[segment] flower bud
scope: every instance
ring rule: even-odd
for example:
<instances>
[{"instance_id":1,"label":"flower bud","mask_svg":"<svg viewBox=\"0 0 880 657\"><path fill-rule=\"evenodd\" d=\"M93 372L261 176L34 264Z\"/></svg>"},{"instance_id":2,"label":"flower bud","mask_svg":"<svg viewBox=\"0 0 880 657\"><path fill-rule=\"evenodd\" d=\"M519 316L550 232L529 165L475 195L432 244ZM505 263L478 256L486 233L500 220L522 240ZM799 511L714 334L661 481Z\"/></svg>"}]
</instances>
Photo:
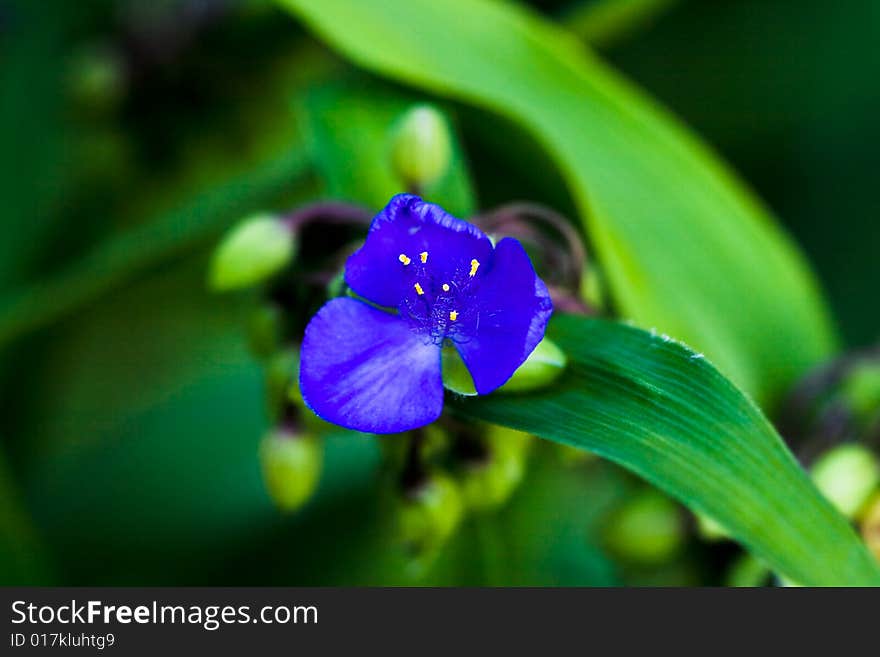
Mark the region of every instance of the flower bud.
<instances>
[{"instance_id":1,"label":"flower bud","mask_svg":"<svg viewBox=\"0 0 880 657\"><path fill-rule=\"evenodd\" d=\"M451 536L461 521L463 509L461 495L454 481L444 474L433 473L416 487L407 493L403 500L399 517L400 534L403 542L415 555L423 556L437 551Z\"/></svg>"},{"instance_id":2,"label":"flower bud","mask_svg":"<svg viewBox=\"0 0 880 657\"><path fill-rule=\"evenodd\" d=\"M437 181L446 173L452 158L451 136L447 122L439 111L429 105L420 105L412 108L403 115L398 124L392 140L392 162L396 173L410 190L422 190Z\"/></svg>"},{"instance_id":3,"label":"flower bud","mask_svg":"<svg viewBox=\"0 0 880 657\"><path fill-rule=\"evenodd\" d=\"M580 466L597 461L599 457L593 452L573 446L560 443L552 442L551 446L560 462L567 467L573 467Z\"/></svg>"},{"instance_id":4,"label":"flower bud","mask_svg":"<svg viewBox=\"0 0 880 657\"><path fill-rule=\"evenodd\" d=\"M69 74L69 88L72 98L79 108L95 114L102 114L115 110L125 94L128 81L125 61L117 50L104 44L97 44L86 47L75 54L71 63Z\"/></svg>"},{"instance_id":5,"label":"flower bud","mask_svg":"<svg viewBox=\"0 0 880 657\"><path fill-rule=\"evenodd\" d=\"M290 263L295 253L295 238L291 230L277 216L266 214L259 214L246 219L231 229L223 239L215 251L211 267L209 282L211 288L216 291L225 291L248 287L266 280Z\"/></svg>"},{"instance_id":6,"label":"flower bud","mask_svg":"<svg viewBox=\"0 0 880 657\"><path fill-rule=\"evenodd\" d=\"M605 546L614 554L623 560L642 565L657 565L667 562L679 552L684 543L684 528L678 506L668 498L654 490L648 490L635 496L613 512L604 527L603 536Z\"/></svg>"},{"instance_id":7,"label":"flower bud","mask_svg":"<svg viewBox=\"0 0 880 657\"><path fill-rule=\"evenodd\" d=\"M764 563L751 554L746 552L740 555L731 565L724 579L724 585L730 587L739 587L752 588L766 585L771 576L771 571Z\"/></svg>"},{"instance_id":8,"label":"flower bud","mask_svg":"<svg viewBox=\"0 0 880 657\"><path fill-rule=\"evenodd\" d=\"M463 499L468 508L474 511L483 512L495 510L504 505L521 482L526 470L527 451L532 439L528 434L504 427L492 426L486 438L486 454L484 459L463 463L463 470L459 479Z\"/></svg>"},{"instance_id":9,"label":"flower bud","mask_svg":"<svg viewBox=\"0 0 880 657\"><path fill-rule=\"evenodd\" d=\"M702 513L695 513L697 524L697 531L700 536L707 541L714 542L730 538L729 534L723 526L713 518Z\"/></svg>"},{"instance_id":10,"label":"flower bud","mask_svg":"<svg viewBox=\"0 0 880 657\"><path fill-rule=\"evenodd\" d=\"M308 501L316 489L320 476L323 457L323 447L321 442L315 435L296 433L290 428L276 428L264 437L259 448L259 455L265 487L269 495L279 510L286 512L296 511Z\"/></svg>"},{"instance_id":11,"label":"flower bud","mask_svg":"<svg viewBox=\"0 0 880 657\"><path fill-rule=\"evenodd\" d=\"M568 362L564 353L551 341L545 337L535 348L524 363L517 369L509 381L499 389L503 392L522 392L546 387L559 377Z\"/></svg>"},{"instance_id":12,"label":"flower bud","mask_svg":"<svg viewBox=\"0 0 880 657\"><path fill-rule=\"evenodd\" d=\"M867 506L861 524L861 533L869 549L880 562L880 493L876 493Z\"/></svg>"},{"instance_id":13,"label":"flower bud","mask_svg":"<svg viewBox=\"0 0 880 657\"><path fill-rule=\"evenodd\" d=\"M605 309L606 301L601 274L598 267L591 261L582 273L581 284L580 288L582 300L591 308L599 310Z\"/></svg>"},{"instance_id":14,"label":"flower bud","mask_svg":"<svg viewBox=\"0 0 880 657\"><path fill-rule=\"evenodd\" d=\"M869 349L845 354L810 373L794 387L778 414L777 421L781 433L792 446L802 463L809 467L832 445L855 443L875 445L880 433L880 346Z\"/></svg>"},{"instance_id":15,"label":"flower bud","mask_svg":"<svg viewBox=\"0 0 880 657\"><path fill-rule=\"evenodd\" d=\"M816 486L841 513L850 518L854 518L867 501L870 495L880 483L880 468L875 457L868 449L856 444L845 444L834 448L823 455L812 468L811 475Z\"/></svg>"},{"instance_id":16,"label":"flower bud","mask_svg":"<svg viewBox=\"0 0 880 657\"><path fill-rule=\"evenodd\" d=\"M843 381L841 387L841 393L858 421L863 424L868 424L880 416L880 364L874 361L865 361L854 366Z\"/></svg>"},{"instance_id":17,"label":"flower bud","mask_svg":"<svg viewBox=\"0 0 880 657\"><path fill-rule=\"evenodd\" d=\"M566 355L551 341L545 337L535 348L523 364L518 368L507 382L497 390L501 392L523 392L538 389L549 385L561 374L567 363ZM476 396L477 392L471 375L455 348L447 346L442 350L442 373L444 388L464 396Z\"/></svg>"},{"instance_id":18,"label":"flower bud","mask_svg":"<svg viewBox=\"0 0 880 657\"><path fill-rule=\"evenodd\" d=\"M302 404L296 380L298 369L298 352L293 348L274 353L266 363L265 374L265 384L268 408L270 417L279 417L285 404L291 402Z\"/></svg>"}]
</instances>

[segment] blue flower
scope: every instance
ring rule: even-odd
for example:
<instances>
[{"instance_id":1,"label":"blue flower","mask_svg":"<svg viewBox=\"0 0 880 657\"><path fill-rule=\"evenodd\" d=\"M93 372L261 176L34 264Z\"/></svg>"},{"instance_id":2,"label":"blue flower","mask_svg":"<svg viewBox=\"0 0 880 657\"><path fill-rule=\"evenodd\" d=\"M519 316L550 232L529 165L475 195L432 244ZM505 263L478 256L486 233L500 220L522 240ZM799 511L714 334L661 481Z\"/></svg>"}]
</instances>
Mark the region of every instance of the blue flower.
<instances>
[{"instance_id":1,"label":"blue flower","mask_svg":"<svg viewBox=\"0 0 880 657\"><path fill-rule=\"evenodd\" d=\"M423 426L436 420L442 411L444 391L441 369L441 349L447 343L455 346L472 376L477 393L486 395L506 382L541 340L553 307L546 286L536 274L522 245L516 239L504 238L495 246L480 229L411 194L396 195L374 219L364 245L346 262L345 279L350 288L367 302L353 298L333 298L318 311L306 328L301 351L300 386L305 403L321 418L344 427L372 433L395 433Z\"/></svg>"}]
</instances>

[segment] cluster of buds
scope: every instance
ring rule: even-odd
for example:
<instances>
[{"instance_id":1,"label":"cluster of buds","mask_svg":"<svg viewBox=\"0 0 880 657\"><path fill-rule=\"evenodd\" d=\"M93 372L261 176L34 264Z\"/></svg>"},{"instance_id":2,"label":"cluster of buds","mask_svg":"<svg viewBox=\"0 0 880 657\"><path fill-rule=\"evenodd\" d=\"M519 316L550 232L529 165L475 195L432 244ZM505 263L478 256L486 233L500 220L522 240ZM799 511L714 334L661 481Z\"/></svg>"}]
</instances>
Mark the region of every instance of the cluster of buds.
<instances>
[{"instance_id":1,"label":"cluster of buds","mask_svg":"<svg viewBox=\"0 0 880 657\"><path fill-rule=\"evenodd\" d=\"M344 203L316 203L287 214L262 213L245 218L228 232L214 252L208 279L209 288L220 293L255 288L261 291L247 327L247 336L252 353L264 364L266 397L271 426L261 441L258 454L267 494L281 511L290 512L300 509L313 495L319 483L323 458L323 437L331 428L305 407L297 384L299 346L307 312L323 302L332 286L342 258L353 249L353 242L369 223L372 214L364 208Z\"/></svg>"},{"instance_id":2,"label":"cluster of buds","mask_svg":"<svg viewBox=\"0 0 880 657\"><path fill-rule=\"evenodd\" d=\"M861 526L863 535L874 552L878 553L878 528L880 512L880 407L880 346L845 355L809 375L795 388L783 407L779 423L781 432L805 466L809 468L817 486L840 512Z\"/></svg>"},{"instance_id":3,"label":"cluster of buds","mask_svg":"<svg viewBox=\"0 0 880 657\"><path fill-rule=\"evenodd\" d=\"M350 256L361 246L374 214L368 208L332 200L299 208L289 213L261 213L246 218L228 232L214 252L207 284L217 293L256 288L261 293L247 330L252 351L264 364L271 425L258 450L266 488L274 503L284 511L297 511L311 498L319 483L322 464L322 435L333 428L310 412L299 391L299 356L308 318L329 299L355 297L342 271ZM408 547L418 563L428 563L453 534L465 516L497 510L508 501L526 474L531 437L519 432L495 426L466 426L444 415L432 425L381 439L396 494L401 543ZM522 242L545 278L552 304L565 312L592 313L596 303L583 291L587 261L580 237L565 218L544 206L518 202L482 214L472 220L496 243L509 236ZM452 166L452 140L448 122L438 110L421 104L408 111L390 128L390 157L403 189L427 194ZM564 371L566 356L545 337L499 390L520 391L546 386ZM442 376L444 388L462 396L478 394L473 378L456 350L448 346L442 349ZM481 263L477 261L465 275L473 277ZM428 253L419 256L425 265Z\"/></svg>"},{"instance_id":4,"label":"cluster of buds","mask_svg":"<svg viewBox=\"0 0 880 657\"><path fill-rule=\"evenodd\" d=\"M397 489L397 513L400 539L413 558L413 564L421 568L429 565L468 514L477 516L495 511L503 507L515 492L526 474L529 452L534 439L527 434L496 425L470 426L445 417L441 421L424 429L411 432L406 436L393 436L385 442Z\"/></svg>"}]
</instances>

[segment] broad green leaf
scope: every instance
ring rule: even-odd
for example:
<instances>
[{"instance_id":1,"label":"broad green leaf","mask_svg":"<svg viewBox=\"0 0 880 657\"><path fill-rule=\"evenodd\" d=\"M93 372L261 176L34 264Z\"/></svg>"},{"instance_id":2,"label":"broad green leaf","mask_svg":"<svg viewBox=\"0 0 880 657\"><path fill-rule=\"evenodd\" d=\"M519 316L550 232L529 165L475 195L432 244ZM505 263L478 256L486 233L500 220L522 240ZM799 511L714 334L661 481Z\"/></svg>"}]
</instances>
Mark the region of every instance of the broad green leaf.
<instances>
[{"instance_id":1,"label":"broad green leaf","mask_svg":"<svg viewBox=\"0 0 880 657\"><path fill-rule=\"evenodd\" d=\"M835 343L821 298L803 261L760 204L704 145L649 99L591 55L569 34L516 5L486 0L387 0L379 5L349 0L278 0L327 41L357 63L380 74L501 113L529 129L559 163L581 212L620 313L646 327L654 327L684 340L710 355L722 370L761 402L772 401L804 370L829 354Z\"/></svg>"},{"instance_id":2,"label":"broad green leaf","mask_svg":"<svg viewBox=\"0 0 880 657\"><path fill-rule=\"evenodd\" d=\"M471 419L498 423L596 453L624 465L699 512L709 515L755 554L788 579L807 585L880 585L880 570L847 522L818 492L756 406L699 354L669 338L611 321L562 316L551 322L550 336L569 358L567 370L553 387L529 394L463 398L456 402L455 411Z\"/></svg>"}]
</instances>

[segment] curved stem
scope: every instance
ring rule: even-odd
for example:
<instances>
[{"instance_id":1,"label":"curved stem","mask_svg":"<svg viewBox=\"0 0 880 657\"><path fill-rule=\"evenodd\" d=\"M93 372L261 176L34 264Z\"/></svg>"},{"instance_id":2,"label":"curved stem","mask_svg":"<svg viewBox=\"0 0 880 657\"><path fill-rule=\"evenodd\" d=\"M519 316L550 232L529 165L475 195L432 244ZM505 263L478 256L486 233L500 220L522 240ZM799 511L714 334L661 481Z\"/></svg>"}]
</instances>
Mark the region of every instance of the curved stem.
<instances>
[{"instance_id":1,"label":"curved stem","mask_svg":"<svg viewBox=\"0 0 880 657\"><path fill-rule=\"evenodd\" d=\"M372 220L374 213L364 206L337 201L319 201L301 207L287 214L283 220L290 230L299 230L310 224L319 223L338 225L369 225Z\"/></svg>"},{"instance_id":2,"label":"curved stem","mask_svg":"<svg viewBox=\"0 0 880 657\"><path fill-rule=\"evenodd\" d=\"M505 215L510 216L530 217L535 218L546 224L563 237L574 259L579 278L582 273L587 257L580 235L569 220L561 214L550 208L536 203L517 201L498 207L486 216L489 225L504 225Z\"/></svg>"}]
</instances>

